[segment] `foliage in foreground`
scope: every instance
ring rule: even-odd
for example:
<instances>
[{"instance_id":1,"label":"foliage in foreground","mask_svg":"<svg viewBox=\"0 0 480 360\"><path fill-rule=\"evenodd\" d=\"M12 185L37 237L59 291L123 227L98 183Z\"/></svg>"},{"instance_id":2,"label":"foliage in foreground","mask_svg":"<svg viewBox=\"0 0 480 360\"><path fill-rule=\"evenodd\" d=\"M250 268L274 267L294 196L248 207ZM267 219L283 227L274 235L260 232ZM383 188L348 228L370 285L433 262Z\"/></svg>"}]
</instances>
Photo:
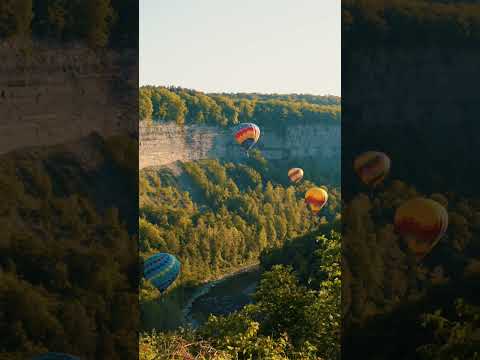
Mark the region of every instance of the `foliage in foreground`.
<instances>
[{"instance_id":1,"label":"foliage in foreground","mask_svg":"<svg viewBox=\"0 0 480 360\"><path fill-rule=\"evenodd\" d=\"M111 196L131 189L131 162L136 144L130 138L104 139L92 136L70 147L61 146L14 152L0 156L0 226L2 233L0 240L0 305L1 359L28 359L45 351L57 351L71 353L87 359L100 358L132 358L137 352L137 283L135 272L138 266L136 240L126 226L119 199ZM91 153L93 166L85 166L77 155L87 150ZM111 190L96 193L99 184L108 184Z\"/></svg>"},{"instance_id":2,"label":"foliage in foreground","mask_svg":"<svg viewBox=\"0 0 480 360\"><path fill-rule=\"evenodd\" d=\"M311 236L310 240L318 245L313 257L315 265L310 274L310 284L302 284L291 266L274 265L262 275L261 281L254 295L255 303L227 316L213 316L196 332L187 332L172 334L157 333L143 334L141 338L142 360L153 359L185 359L269 359L273 360L302 359L340 359L340 235L332 230L329 236Z\"/></svg>"},{"instance_id":3,"label":"foliage in foreground","mask_svg":"<svg viewBox=\"0 0 480 360\"><path fill-rule=\"evenodd\" d=\"M212 345L205 341L199 340L192 331L182 330L177 333L169 334L154 332L141 334L139 348L139 360L188 360L192 359L199 360L231 360L232 358L228 353L215 349Z\"/></svg>"},{"instance_id":4,"label":"foliage in foreground","mask_svg":"<svg viewBox=\"0 0 480 360\"><path fill-rule=\"evenodd\" d=\"M423 326L432 328L434 334L435 342L422 346L417 350L424 360L439 360L462 359L476 360L480 359L480 307L470 305L459 299L456 304L456 314L450 317L444 314L440 310L424 315L423 320Z\"/></svg>"},{"instance_id":5,"label":"foliage in foreground","mask_svg":"<svg viewBox=\"0 0 480 360\"><path fill-rule=\"evenodd\" d=\"M408 354L414 353L419 346L426 359L446 358L470 359L471 353L465 357L464 348L456 346L455 331L449 331L440 337L434 328L431 334L420 326L422 313L443 309L444 318L453 323L458 320L452 313L452 306L455 299L472 293L471 286L480 273L479 261L480 237L480 204L474 199L469 199L450 192L443 193L423 194L413 186L398 180L392 179L386 181L383 187L370 196L358 194L344 204L342 216L344 231L342 235L343 246L342 257L342 294L344 343L353 355L380 359L386 356L392 359L403 359ZM449 225L446 234L419 265L404 243L403 238L396 233L393 221L396 209L406 201L419 196L430 198L444 205L449 215ZM377 347L368 348L364 345L373 337L382 338ZM475 342L467 337L464 342L474 346ZM410 334L409 340L404 340L404 333ZM470 304L473 299L466 299ZM430 321L435 318L427 316Z\"/></svg>"}]
</instances>

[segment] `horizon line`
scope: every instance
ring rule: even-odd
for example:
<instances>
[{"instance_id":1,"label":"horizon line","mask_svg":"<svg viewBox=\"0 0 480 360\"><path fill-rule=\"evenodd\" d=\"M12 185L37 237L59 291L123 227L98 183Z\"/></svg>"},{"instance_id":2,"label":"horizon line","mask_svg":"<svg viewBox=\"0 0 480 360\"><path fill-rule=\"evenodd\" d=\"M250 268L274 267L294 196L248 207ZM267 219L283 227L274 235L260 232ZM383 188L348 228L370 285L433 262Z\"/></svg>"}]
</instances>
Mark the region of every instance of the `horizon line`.
<instances>
[{"instance_id":1,"label":"horizon line","mask_svg":"<svg viewBox=\"0 0 480 360\"><path fill-rule=\"evenodd\" d=\"M157 87L172 88L179 88L187 90L191 90L207 94L248 94L271 95L305 95L325 97L331 96L341 98L341 95L332 94L326 93L320 94L316 93L300 92L288 92L284 93L280 92L270 92L248 91L209 91L201 90L194 88L187 87L175 85L169 85L147 84L139 84L139 88L147 86Z\"/></svg>"}]
</instances>

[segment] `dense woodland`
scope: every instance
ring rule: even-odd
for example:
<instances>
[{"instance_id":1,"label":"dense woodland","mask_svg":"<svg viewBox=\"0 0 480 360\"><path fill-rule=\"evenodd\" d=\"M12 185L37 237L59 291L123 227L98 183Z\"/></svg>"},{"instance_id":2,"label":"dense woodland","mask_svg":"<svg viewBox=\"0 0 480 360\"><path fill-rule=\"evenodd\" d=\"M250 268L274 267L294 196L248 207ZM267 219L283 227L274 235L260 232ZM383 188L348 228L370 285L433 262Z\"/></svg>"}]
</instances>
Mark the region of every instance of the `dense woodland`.
<instances>
[{"instance_id":1,"label":"dense woodland","mask_svg":"<svg viewBox=\"0 0 480 360\"><path fill-rule=\"evenodd\" d=\"M475 0L464 1L442 0L395 0L391 1L375 0L347 0L342 2L342 47L362 47L376 43L388 47L416 47L434 43L449 44L472 47L480 39L480 7Z\"/></svg>"},{"instance_id":2,"label":"dense woodland","mask_svg":"<svg viewBox=\"0 0 480 360\"><path fill-rule=\"evenodd\" d=\"M174 87L164 87L144 86L140 88L139 101L139 118L144 121L162 122L171 121L180 124L213 124L223 126L229 126L243 122L254 122L260 126L269 126L279 129L285 124L291 123L320 121L328 123L340 120L340 99L332 96L287 95L229 94L207 94L193 90Z\"/></svg>"},{"instance_id":3,"label":"dense woodland","mask_svg":"<svg viewBox=\"0 0 480 360\"><path fill-rule=\"evenodd\" d=\"M0 225L2 229L0 267L0 331L2 335L0 342L0 359L23 360L47 351L59 351L77 355L87 359L129 359L137 356L138 300L138 268L136 224L127 224L126 218L135 214L125 214L125 210L132 206L129 199L119 199L117 194L136 191L136 158L138 143L125 138L112 138L106 141L98 137L89 137L83 144L77 144L79 150L90 152L94 166L85 166L75 154L61 146L45 149L26 150L0 156ZM109 189L101 188L102 184L109 184Z\"/></svg>"},{"instance_id":4,"label":"dense woodland","mask_svg":"<svg viewBox=\"0 0 480 360\"><path fill-rule=\"evenodd\" d=\"M320 356L327 359L339 359L340 313L340 241L339 228L341 196L337 184L327 184L329 202L318 217L313 216L305 206L303 198L305 191L315 183L308 180L296 186L289 184L285 173L283 181L275 181L268 169L268 162L257 152L245 163L222 163L216 160L206 160L182 164L182 175L175 175L168 169L144 169L140 175L140 253L143 258L160 251L176 254L182 262L181 276L165 296L183 286L195 284L260 260L264 272L254 297L256 302L229 316L211 317L198 331L178 330L167 334L148 330L141 336L140 353L142 359L178 357L193 353L206 359L316 359ZM141 303L148 303L159 296L158 291L142 280ZM142 322L152 324L148 306L142 306ZM194 342L195 346L187 348L187 344Z\"/></svg>"},{"instance_id":5,"label":"dense woodland","mask_svg":"<svg viewBox=\"0 0 480 360\"><path fill-rule=\"evenodd\" d=\"M209 95L218 96L227 96L235 100L240 100L244 99L253 100L279 100L290 101L305 102L313 104L324 105L341 105L341 99L339 96L329 95L317 96L319 95L301 94L274 94L252 93L212 93Z\"/></svg>"},{"instance_id":6,"label":"dense woodland","mask_svg":"<svg viewBox=\"0 0 480 360\"><path fill-rule=\"evenodd\" d=\"M169 170L142 170L140 177L139 245L141 254L146 256L159 251L172 253L178 255L182 263L182 274L178 284L189 281L198 282L213 277L222 273L257 261L263 249L280 246L288 239L310 231L316 222L327 222L339 217L341 196L338 188L333 185L326 187L331 197L319 220L312 216L304 204L303 195L309 187L314 186L312 182L307 181L296 187L273 182L266 176L267 172L262 170L262 163L256 163L253 158L248 164L221 163L215 159L182 164L184 175L178 179ZM157 296L146 282L140 296L147 298L152 295Z\"/></svg>"},{"instance_id":7,"label":"dense woodland","mask_svg":"<svg viewBox=\"0 0 480 360\"><path fill-rule=\"evenodd\" d=\"M151 188L155 183L158 190L166 185L188 192L181 198L180 193L161 202L163 208L182 207L182 214L202 214L189 219L185 217L176 228L197 229L197 219L210 215L212 232L202 230L206 237L223 236L214 244L221 247L227 233L230 245L240 246L239 257L232 257L222 251L196 257L198 269L215 269L205 274L212 277L228 270L228 262L223 269L217 265L226 259L240 266L259 256L264 272L255 296L255 303L231 315L213 317L196 331L185 330L167 333L145 332L141 338L141 354L143 358L180 358L192 355L207 359L245 359L252 358L295 359L339 358L339 323L342 318L344 343L353 350L351 356L367 353L367 359L400 358L409 351L426 359L456 355L463 359L473 359L477 350L478 320L472 314L471 307L480 305L467 290L475 287L457 287L459 279L478 279L480 248L477 238L480 205L449 192L442 194L423 193L405 182L389 180L386 186L373 194L357 183L353 192L342 208L343 236L342 243L342 307L339 302L340 289L334 286L335 265L327 271L321 266L331 264L326 259L329 253L334 257L336 245L340 243L340 235L326 231L339 220L340 202L327 211L326 218L314 224L301 204L302 185L295 188L292 198L298 202L288 200L289 184L281 179L282 164L272 165L256 153L244 164L221 163L213 160L182 164L182 175L177 176L167 171L150 170L141 175L142 184L151 194L142 193L141 221L151 233L142 238L161 238L165 244L162 249L175 249L176 243L189 245L189 239L177 230L177 236L172 236L172 230L164 226L172 219L164 211L157 214L164 216L163 223L145 213L144 204L153 203L158 196ZM425 263L417 267L411 261L411 255L394 232L392 224L394 211L404 200L417 195L430 196L449 208L450 224L447 236L432 252ZM233 242L243 230L235 221L239 217L251 226L248 234L255 238L242 237L256 245L245 248L242 241ZM178 106L159 105L166 117L152 116L153 121L177 121ZM175 286L201 281L196 272L186 273ZM236 111L209 121L220 124L232 124ZM143 284L142 294L144 302L157 296L154 290ZM330 192L339 190L324 178L314 177L311 184L326 184ZM296 210L304 224L297 228L295 220L285 211L289 208ZM180 123L195 122L195 118L188 117L191 108L185 105ZM214 224L216 215L220 228L233 225L239 232L219 232ZM161 88L163 93L178 94L185 90L175 88ZM402 340L402 331L410 331L416 335L407 342ZM367 346L372 336L385 339L376 346ZM467 305L458 309L463 318L456 314L454 305L463 299ZM180 250L182 260L191 266L189 255ZM243 201L229 202L229 197L237 193ZM231 95L233 101L242 101L245 95ZM266 191L274 194L272 203L264 197ZM192 230L191 235L201 244L202 237ZM313 308L319 316L314 320L308 316ZM288 231L280 231L283 217ZM303 168L315 172L315 163ZM260 216L252 216L249 209L256 209ZM270 124L278 124L279 112ZM239 176L239 169L251 175ZM294 309L284 306L291 303L297 304ZM177 101L182 104L182 97L177 94ZM337 252L336 264L341 263ZM147 95L144 102L152 101ZM171 244L165 241L167 234ZM278 314L290 314L284 318Z\"/></svg>"},{"instance_id":8,"label":"dense woodland","mask_svg":"<svg viewBox=\"0 0 480 360\"><path fill-rule=\"evenodd\" d=\"M406 182L390 179L384 188L371 195L357 194L353 199L346 202L343 208L342 219L344 225L342 257L342 308L344 329L346 356L360 355L374 359L389 358L393 359L410 358L420 351L425 359L448 358L471 359L475 351L479 350L473 333L478 330L478 322L468 314L463 320L455 314L455 303L463 299L467 304L478 306L478 280L480 276L480 203L476 200L468 199L451 192L428 194L420 192ZM449 216L449 226L447 233L420 264L416 265L409 251L405 248L402 238L396 235L392 225L395 209L406 200L417 196L426 196L442 204L447 208ZM363 345L373 336L379 339L378 346L368 348ZM437 311L448 318L448 327L443 328ZM400 335L408 331L412 335L408 339ZM462 326L468 326L468 331L462 333ZM461 343L466 347L455 346Z\"/></svg>"},{"instance_id":9,"label":"dense woodland","mask_svg":"<svg viewBox=\"0 0 480 360\"><path fill-rule=\"evenodd\" d=\"M143 169L140 174L139 248L143 259L157 252L168 252L177 255L183 265L180 276L166 294L161 295L147 282L142 280L140 294L143 333L140 344L140 358L185 358L192 354L207 359L295 359L316 359L320 356L335 360L339 357L340 301L340 244L339 225L341 204L339 164L327 164L317 159L298 159L294 161L267 161L258 150L252 150L249 158L236 163L206 160L177 164L175 168ZM240 94L208 94L184 88L143 86L140 90L140 118L149 123L169 121L179 124L207 124L227 126L250 121L274 131L281 131L287 123L323 122L340 125L340 98L331 96ZM164 328L169 316L155 307L160 298L172 298L181 303L183 290L260 261L264 274L255 296L255 303L229 316L212 317L198 330L177 330L166 334L151 329ZM319 216L313 216L304 204L304 194L311 186L322 186L329 192L329 202ZM276 264L281 258L288 264L287 256L280 253L289 242L305 245L308 253L299 253L294 257L301 269ZM286 173L291 166L301 166L307 171L303 183L292 185ZM171 305L167 313L182 315ZM302 320L307 326L293 325ZM337 224L336 231L331 232L333 223ZM292 302L298 305L290 311ZM313 333L308 327L316 329Z\"/></svg>"},{"instance_id":10,"label":"dense woodland","mask_svg":"<svg viewBox=\"0 0 480 360\"><path fill-rule=\"evenodd\" d=\"M475 359L478 354L479 323L475 312L480 304L477 297L480 262L480 204L452 194L422 194L403 182L394 180L388 182L386 187L370 195L360 194L346 204L345 219L341 219L347 237L341 242L339 222L335 217L307 229L305 235L288 237L281 244L267 247L261 252L262 280L255 294L255 303L229 316L213 316L197 331L186 330L168 333L148 332L141 336L141 357L146 359L155 354L161 358L181 358L182 354L194 354L203 359L246 359L250 358L295 359L338 359L339 355L340 322L344 323L345 344L356 352L374 359L399 358L407 353L412 356L416 353L424 359L450 359L457 355L459 359ZM419 266L408 265L411 255L393 231L392 225L394 209L407 199L420 195L426 195L445 205L449 210L450 226L446 236ZM374 346L364 347L372 336L385 339ZM366 306L365 299L374 299L378 307L373 311ZM403 335L407 328L414 336L404 340ZM349 270L355 270L355 280L349 279ZM341 282L352 290L340 289ZM341 310L340 293L344 296ZM391 278L392 271L398 271L397 275ZM340 277L340 270L348 272ZM403 266L397 259L404 259ZM352 343L352 335L357 344Z\"/></svg>"},{"instance_id":11,"label":"dense woodland","mask_svg":"<svg viewBox=\"0 0 480 360\"><path fill-rule=\"evenodd\" d=\"M254 295L255 302L228 316L222 317L211 316L207 322L196 332L186 330L167 334L154 332L141 334L140 359L158 358L163 359L171 358L178 359L194 354L199 359L318 359L340 359L340 234L327 227L321 230L329 235L325 236L314 232L293 241L301 243L296 247L316 250L305 257L303 253L297 254L297 262L305 264L305 271L296 272L291 266L275 265L269 266L267 260L264 264L265 271ZM283 262L288 262L288 252L284 252ZM262 258L268 259L270 253L266 250ZM277 249L276 260L281 256ZM299 279L308 278L307 282Z\"/></svg>"},{"instance_id":12,"label":"dense woodland","mask_svg":"<svg viewBox=\"0 0 480 360\"><path fill-rule=\"evenodd\" d=\"M6 39L19 37L37 40L44 40L64 42L80 41L88 43L92 48L100 48L109 46L136 47L138 42L138 2L119 0L3 0L0 5L0 39Z\"/></svg>"}]
</instances>

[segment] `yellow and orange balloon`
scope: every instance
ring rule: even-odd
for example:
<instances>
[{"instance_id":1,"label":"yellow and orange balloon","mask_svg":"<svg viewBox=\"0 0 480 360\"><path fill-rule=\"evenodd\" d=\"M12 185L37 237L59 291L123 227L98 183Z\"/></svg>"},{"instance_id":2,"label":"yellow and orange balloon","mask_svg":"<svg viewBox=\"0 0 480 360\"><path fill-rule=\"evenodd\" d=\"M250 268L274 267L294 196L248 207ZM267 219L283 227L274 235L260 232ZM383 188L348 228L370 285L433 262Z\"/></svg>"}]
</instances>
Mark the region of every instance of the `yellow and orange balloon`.
<instances>
[{"instance_id":1,"label":"yellow and orange balloon","mask_svg":"<svg viewBox=\"0 0 480 360\"><path fill-rule=\"evenodd\" d=\"M304 173L303 169L299 168L293 168L288 171L288 176L291 182L295 183L300 182L304 175Z\"/></svg>"},{"instance_id":2,"label":"yellow and orange balloon","mask_svg":"<svg viewBox=\"0 0 480 360\"><path fill-rule=\"evenodd\" d=\"M399 207L396 211L394 219L395 230L402 236L408 247L415 255L418 261L424 258L433 248L447 231L448 225L448 214L445 208L440 204L434 200L421 197L417 197L407 201Z\"/></svg>"},{"instance_id":3,"label":"yellow and orange balloon","mask_svg":"<svg viewBox=\"0 0 480 360\"><path fill-rule=\"evenodd\" d=\"M385 154L381 152L372 151L368 151L360 155L355 159L354 164L354 169L357 174L360 178L362 182L368 186L375 187L383 181L388 174L390 170L391 161L389 157Z\"/></svg>"},{"instance_id":4,"label":"yellow and orange balloon","mask_svg":"<svg viewBox=\"0 0 480 360\"><path fill-rule=\"evenodd\" d=\"M311 211L315 214L317 213L324 207L328 200L328 195L327 191L322 188L318 187L315 187L308 190L305 195L305 201Z\"/></svg>"}]
</instances>

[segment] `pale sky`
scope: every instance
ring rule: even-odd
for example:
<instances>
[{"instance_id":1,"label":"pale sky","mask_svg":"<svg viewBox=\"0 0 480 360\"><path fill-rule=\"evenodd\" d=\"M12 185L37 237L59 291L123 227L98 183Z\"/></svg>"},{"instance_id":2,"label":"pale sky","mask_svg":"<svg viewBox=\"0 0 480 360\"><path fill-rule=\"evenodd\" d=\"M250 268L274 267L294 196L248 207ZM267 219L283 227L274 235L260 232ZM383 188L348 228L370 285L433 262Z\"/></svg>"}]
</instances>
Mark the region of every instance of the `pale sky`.
<instances>
[{"instance_id":1,"label":"pale sky","mask_svg":"<svg viewBox=\"0 0 480 360\"><path fill-rule=\"evenodd\" d=\"M173 85L208 92L306 93L320 95L341 95L341 0L144 0L140 0L140 85Z\"/></svg>"}]
</instances>

